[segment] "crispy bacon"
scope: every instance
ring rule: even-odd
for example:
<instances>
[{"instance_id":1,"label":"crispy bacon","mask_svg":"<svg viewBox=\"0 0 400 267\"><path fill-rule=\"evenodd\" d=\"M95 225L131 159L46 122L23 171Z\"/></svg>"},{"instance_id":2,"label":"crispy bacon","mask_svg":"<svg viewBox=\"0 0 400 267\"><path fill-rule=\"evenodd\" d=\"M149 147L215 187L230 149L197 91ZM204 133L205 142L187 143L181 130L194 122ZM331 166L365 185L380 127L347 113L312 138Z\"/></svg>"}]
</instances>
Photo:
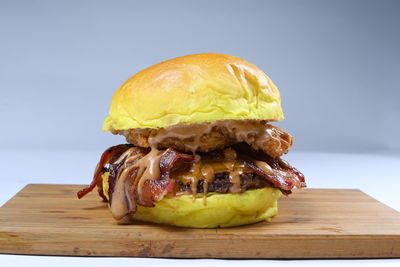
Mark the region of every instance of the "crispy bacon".
<instances>
[{"instance_id":1,"label":"crispy bacon","mask_svg":"<svg viewBox=\"0 0 400 267\"><path fill-rule=\"evenodd\" d=\"M275 159L271 158L268 163L271 167L275 175L270 175L266 173L260 168L254 164L254 163L251 159L244 157L243 160L246 166L253 170L255 174L263 177L272 184L276 187L281 189L284 194L290 194L292 189L295 187L300 188L306 187L305 180L303 174L293 167L283 164L282 159Z\"/></svg>"},{"instance_id":2,"label":"crispy bacon","mask_svg":"<svg viewBox=\"0 0 400 267\"><path fill-rule=\"evenodd\" d=\"M162 155L160 159L160 180L155 180L151 179L146 181L143 186L142 190L142 194L141 198L138 198L138 204L149 207L153 207L155 202L159 201L169 192L173 192L176 182L174 179L170 179L170 175L171 171L175 168L179 168L182 164L186 164L194 162L194 156L189 154L181 153L175 150L171 149L167 149Z\"/></svg>"},{"instance_id":3,"label":"crispy bacon","mask_svg":"<svg viewBox=\"0 0 400 267\"><path fill-rule=\"evenodd\" d=\"M147 180L144 184L142 190L142 197L138 203L139 204L143 206L149 207L153 207L155 202L157 202L161 200L168 192L172 192L174 188L176 183L174 179L169 179L165 180Z\"/></svg>"},{"instance_id":4,"label":"crispy bacon","mask_svg":"<svg viewBox=\"0 0 400 267\"><path fill-rule=\"evenodd\" d=\"M134 197L137 203L143 206L149 207L153 207L155 202L159 201L169 192L173 191L175 184L175 180L169 178L170 172L175 168L177 168L183 164L193 162L195 156L178 152L172 149L168 149L161 155L160 162L160 180L151 179L147 180L143 185L142 190L142 197L138 196L137 192L137 188L131 189Z\"/></svg>"},{"instance_id":5,"label":"crispy bacon","mask_svg":"<svg viewBox=\"0 0 400 267\"><path fill-rule=\"evenodd\" d=\"M150 179L145 182L142 189L142 197L136 196L137 200L140 205L148 207L153 207L155 202L159 201L169 192L173 192L176 182L174 179L170 179L170 173L174 168L178 168L183 164L190 163L194 161L194 156L187 154L178 152L172 149L167 149L162 155L160 159L160 180ZM135 188L135 192L133 192L133 195L137 195L137 188Z\"/></svg>"},{"instance_id":6,"label":"crispy bacon","mask_svg":"<svg viewBox=\"0 0 400 267\"><path fill-rule=\"evenodd\" d=\"M244 161L245 165L254 171L254 173L265 178L265 179L271 183L276 187L281 189L282 192L289 195L294 187L301 188L306 187L305 179L303 174L284 160L280 158L274 158L260 151L255 151L246 144L241 144L234 147L239 153L239 158ZM270 175L266 173L254 163L255 160L259 160L265 162L273 169L274 175Z\"/></svg>"},{"instance_id":7,"label":"crispy bacon","mask_svg":"<svg viewBox=\"0 0 400 267\"><path fill-rule=\"evenodd\" d=\"M100 196L107 201L103 193L101 174L105 172L109 172L108 181L108 193L109 197L108 201L112 209L113 197L117 197L113 191L119 181L118 201L126 201L114 203L124 203L122 212L120 206L117 213L112 215L117 219L120 219L127 215L135 213L137 209L137 205L148 207L154 207L155 203L164 198L168 193L173 192L182 187L175 180L170 178L171 173L175 170L184 171L189 169L195 161L195 155L182 153L170 148L161 153L157 150L152 152L148 149L125 144L111 147L102 154L100 161L96 168L92 182L89 186L78 192L78 198L81 198L98 186ZM252 179L259 182L258 186L273 186L280 189L285 194L290 194L294 187L301 188L306 186L305 180L303 174L291 166L285 161L279 158L273 158L261 151L255 151L248 145L235 145L231 149L235 150L236 161L243 161L246 167L246 172L242 175L254 175L246 180ZM148 166L145 165L149 163L148 155L152 155L152 157L159 157L159 175L156 177L147 177L141 186L140 197L138 191L139 180ZM201 160L223 162L230 159L225 158L227 154L223 151L215 151L201 154ZM262 161L268 164L271 168L273 172L266 173L262 168L258 167L259 163L256 161ZM228 187L232 185L229 179L229 172L225 172L228 178L227 183L229 183ZM216 177L222 173L215 173ZM137 162L143 159L145 162ZM211 182L209 189L213 186ZM212 182L219 182L217 179ZM245 186L241 184L238 186Z\"/></svg>"},{"instance_id":8,"label":"crispy bacon","mask_svg":"<svg viewBox=\"0 0 400 267\"><path fill-rule=\"evenodd\" d=\"M121 154L132 146L133 145L127 144L119 144L121 145L114 146L109 148L105 151L103 153L98 164L97 164L91 184L77 193L77 196L79 199L83 197L94 189L97 185L99 189L98 191L100 196L106 201L106 199L104 195L102 190L102 186L101 175L105 165L108 164L111 159L118 154Z\"/></svg>"},{"instance_id":9,"label":"crispy bacon","mask_svg":"<svg viewBox=\"0 0 400 267\"><path fill-rule=\"evenodd\" d=\"M141 195L138 194L138 183L141 177L138 177L138 168L133 168L124 182L124 192L127 210L122 214L115 215L115 218L119 219L129 214L135 213L138 205L149 207L153 207L155 202L159 201L168 193L173 191L175 187L175 180L169 178L170 173L173 169L177 168L183 164L191 163L194 159L193 155L184 154L168 148L160 157L160 162L159 166L160 170L160 177L146 180L141 189ZM110 197L109 202L111 207L113 200L114 190L117 182L122 172L127 168L132 168L134 164L147 154L149 153L148 149L140 148L136 148L139 150L132 153L130 155L142 154L142 156L138 157L132 162L128 163L130 157L128 156L111 162L104 170L109 172L108 181L109 188L108 193Z\"/></svg>"},{"instance_id":10,"label":"crispy bacon","mask_svg":"<svg viewBox=\"0 0 400 267\"><path fill-rule=\"evenodd\" d=\"M194 156L192 155L187 154L178 152L177 151L170 148L163 153L163 154L160 160L160 165L161 179L168 179L171 171L173 168L177 167L181 164L190 163L194 161Z\"/></svg>"}]
</instances>

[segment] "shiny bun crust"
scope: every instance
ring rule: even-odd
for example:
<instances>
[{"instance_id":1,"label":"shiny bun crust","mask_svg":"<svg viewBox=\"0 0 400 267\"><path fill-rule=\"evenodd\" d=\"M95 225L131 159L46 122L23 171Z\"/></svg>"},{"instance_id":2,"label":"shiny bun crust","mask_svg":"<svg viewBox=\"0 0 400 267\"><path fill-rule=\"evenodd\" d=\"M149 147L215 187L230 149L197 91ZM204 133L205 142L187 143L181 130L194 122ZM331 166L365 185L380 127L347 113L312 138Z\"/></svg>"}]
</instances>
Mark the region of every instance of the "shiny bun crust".
<instances>
[{"instance_id":1,"label":"shiny bun crust","mask_svg":"<svg viewBox=\"0 0 400 267\"><path fill-rule=\"evenodd\" d=\"M193 202L193 195L184 195L171 198L164 198L153 207L148 207L138 206L138 210L131 218L135 220L175 226L197 228L207 228L230 227L249 224L261 221L268 220L277 214L278 210L277 205L277 201L282 194L280 190L272 187L267 187L259 189L248 190L242 193L233 194L229 193L208 193L205 203L202 194L198 194ZM108 190L108 174L103 175L103 192L107 199L109 199Z\"/></svg>"},{"instance_id":2,"label":"shiny bun crust","mask_svg":"<svg viewBox=\"0 0 400 267\"><path fill-rule=\"evenodd\" d=\"M181 123L190 124L229 119L250 119L276 121L282 120L283 116L279 91L267 75L253 64L239 58L227 55L209 53L183 56L162 62L139 72L126 81L114 94L108 116L104 121L103 130L123 130L135 128L162 128Z\"/></svg>"}]
</instances>

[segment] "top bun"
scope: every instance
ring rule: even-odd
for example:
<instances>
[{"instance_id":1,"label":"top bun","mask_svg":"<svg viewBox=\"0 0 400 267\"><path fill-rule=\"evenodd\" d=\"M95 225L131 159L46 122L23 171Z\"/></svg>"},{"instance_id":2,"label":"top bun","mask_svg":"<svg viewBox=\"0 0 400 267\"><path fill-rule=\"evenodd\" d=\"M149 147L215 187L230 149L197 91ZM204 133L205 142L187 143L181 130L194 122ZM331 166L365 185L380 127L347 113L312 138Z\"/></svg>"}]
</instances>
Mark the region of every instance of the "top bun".
<instances>
[{"instance_id":1,"label":"top bun","mask_svg":"<svg viewBox=\"0 0 400 267\"><path fill-rule=\"evenodd\" d=\"M150 67L139 72L126 81L114 94L108 116L105 120L103 126L103 131L132 129L136 128L163 128L181 123L190 124L231 119L235 120L248 119L278 121L283 119L283 115L279 91L268 76L256 66L244 60L233 56L213 53L207 53L184 56L165 61Z\"/></svg>"}]
</instances>

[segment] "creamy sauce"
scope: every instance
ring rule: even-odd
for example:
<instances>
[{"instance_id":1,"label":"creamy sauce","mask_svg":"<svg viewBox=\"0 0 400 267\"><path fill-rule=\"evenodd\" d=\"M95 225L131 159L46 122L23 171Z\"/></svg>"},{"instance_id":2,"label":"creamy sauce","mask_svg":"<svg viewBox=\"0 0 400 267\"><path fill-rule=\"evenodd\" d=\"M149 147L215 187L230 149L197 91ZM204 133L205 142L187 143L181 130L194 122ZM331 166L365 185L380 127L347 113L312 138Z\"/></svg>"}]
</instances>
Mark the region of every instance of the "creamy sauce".
<instances>
[{"instance_id":1,"label":"creamy sauce","mask_svg":"<svg viewBox=\"0 0 400 267\"><path fill-rule=\"evenodd\" d=\"M161 132L163 135L153 137L151 150L146 154L134 147L125 151L114 163L120 163L124 161L122 168L116 178L111 204L111 211L114 217L118 220L122 219L131 212L135 212L136 204L133 195L133 188L137 188L138 198L142 202L143 187L148 180L152 179L156 180L160 179L160 162L162 154L166 150L159 150L156 148L157 138L168 138L165 136L171 136L183 138L191 133L193 136L193 129L188 127L178 127L179 130L170 132ZM210 162L206 159L202 161L200 155L195 155L195 159L191 166L189 173L187 171L183 172L181 177L175 175L170 179L177 179L181 178L190 183L190 187L194 202L198 191L198 186L199 180L203 180L203 202L206 206L206 198L209 184L213 182L215 178L215 173L225 172L229 172L229 179L232 184L229 189L230 193L241 193L241 182L240 178L245 168L244 164L238 161L236 151L232 148L228 148L223 151L224 159L218 161ZM265 162L259 161L255 161L255 165L269 175L274 175L272 168ZM244 125L234 123L238 138L243 138L252 131L240 128ZM192 143L194 152L196 148L197 136ZM287 172L278 173L283 176L288 176ZM201 127L210 127L210 124ZM289 164L283 161L283 165ZM224 122L228 125L230 122Z\"/></svg>"},{"instance_id":2,"label":"creamy sauce","mask_svg":"<svg viewBox=\"0 0 400 267\"><path fill-rule=\"evenodd\" d=\"M236 151L234 149L230 148L226 149L224 149L223 154L224 152L224 156L226 160L235 160L237 157Z\"/></svg>"},{"instance_id":3,"label":"creamy sauce","mask_svg":"<svg viewBox=\"0 0 400 267\"><path fill-rule=\"evenodd\" d=\"M117 179L112 196L111 207L111 212L114 218L118 220L123 218L127 213L129 209L126 200L126 189L125 187L126 183L126 179L127 179L131 172L138 168L137 166L133 165L131 167L125 168Z\"/></svg>"},{"instance_id":4,"label":"creamy sauce","mask_svg":"<svg viewBox=\"0 0 400 267\"><path fill-rule=\"evenodd\" d=\"M175 138L187 141L185 145L187 149L194 154L200 145L201 141L202 133L209 133L214 125L207 123L203 123L201 124L192 124L188 125L182 124L171 126L166 128L162 128L157 131L153 131L151 135L149 136L148 141L151 147L157 147L157 144L162 142L168 138Z\"/></svg>"},{"instance_id":5,"label":"creamy sauce","mask_svg":"<svg viewBox=\"0 0 400 267\"><path fill-rule=\"evenodd\" d=\"M240 169L232 171L229 174L229 178L232 185L229 189L229 192L232 193L239 193L241 192L240 179L240 175L242 174L242 170Z\"/></svg>"},{"instance_id":6,"label":"creamy sauce","mask_svg":"<svg viewBox=\"0 0 400 267\"><path fill-rule=\"evenodd\" d=\"M190 189L194 202L198 191L198 185L200 180L204 181L203 182L202 187L203 198L203 202L206 206L206 196L208 192L208 185L214 181L215 177L215 173L227 172L231 173L229 177L232 185L228 191L232 193L237 193L241 192L240 176L243 172L245 168L244 164L237 161L237 157L236 152L230 148L223 151L224 155L224 159L219 161L212 161L202 160L199 155L195 155L195 159L189 171L190 172L176 173L172 174L170 178L177 180L179 180L184 184L190 183Z\"/></svg>"},{"instance_id":7,"label":"creamy sauce","mask_svg":"<svg viewBox=\"0 0 400 267\"><path fill-rule=\"evenodd\" d=\"M223 163L225 164L224 165L226 169L226 170L230 172L233 171L235 164L235 162L233 161L227 161Z\"/></svg>"},{"instance_id":8,"label":"creamy sauce","mask_svg":"<svg viewBox=\"0 0 400 267\"><path fill-rule=\"evenodd\" d=\"M118 220L126 216L129 211L129 207L135 207L137 203L132 203L133 198L129 196L133 193L128 191L137 185L138 190L139 200L142 200L142 189L145 182L150 179L160 179L160 170L159 165L162 152L156 149L152 149L148 154L144 155L141 153L132 155L134 151L130 149L120 156L120 158L115 162L120 162L126 158L123 166L123 170L117 178L112 196L111 207L111 211L114 218ZM134 170L136 173L133 175Z\"/></svg>"},{"instance_id":9,"label":"creamy sauce","mask_svg":"<svg viewBox=\"0 0 400 267\"><path fill-rule=\"evenodd\" d=\"M229 178L232 185L229 189L230 194L231 193L240 193L241 191L241 184L240 177L243 172L243 167L241 166L237 167L235 163L237 162L236 160L237 156L236 151L230 148L223 150L224 156L227 161L225 163L225 167L226 165L228 172L229 170Z\"/></svg>"},{"instance_id":10,"label":"creamy sauce","mask_svg":"<svg viewBox=\"0 0 400 267\"><path fill-rule=\"evenodd\" d=\"M206 196L208 192L208 184L214 181L215 175L214 169L213 168L210 164L206 164L201 168L201 172L204 178L203 187L203 204L206 205L207 203L207 196Z\"/></svg>"},{"instance_id":11,"label":"creamy sauce","mask_svg":"<svg viewBox=\"0 0 400 267\"><path fill-rule=\"evenodd\" d=\"M147 155L140 160L138 161L139 169L137 176L139 177L138 187L138 191L139 199L142 199L142 189L145 182L150 179L154 179L156 180L160 178L160 160L162 153L162 152L158 150L153 148Z\"/></svg>"},{"instance_id":12,"label":"creamy sauce","mask_svg":"<svg viewBox=\"0 0 400 267\"><path fill-rule=\"evenodd\" d=\"M129 158L124 162L123 169L116 181L113 194L112 193L111 210L112 214L114 218L119 219L123 218L126 214L128 210L128 206L126 202L126 180L131 176L132 172L136 170L139 167L135 164L131 165L128 164L135 161L144 155L140 153L136 154ZM115 162L120 162L126 157L125 153ZM132 204L134 203L129 203Z\"/></svg>"},{"instance_id":13,"label":"creamy sauce","mask_svg":"<svg viewBox=\"0 0 400 267\"><path fill-rule=\"evenodd\" d=\"M273 170L268 163L261 161L256 161L258 160L254 161L255 165L259 168L266 174L272 176L274 175L274 171Z\"/></svg>"},{"instance_id":14,"label":"creamy sauce","mask_svg":"<svg viewBox=\"0 0 400 267\"><path fill-rule=\"evenodd\" d=\"M201 172L203 176L207 182L213 182L215 175L213 167L209 164L205 164L201 169Z\"/></svg>"},{"instance_id":15,"label":"creamy sauce","mask_svg":"<svg viewBox=\"0 0 400 267\"><path fill-rule=\"evenodd\" d=\"M200 176L201 162L201 158L199 155L195 155L195 159L190 171L193 176L192 177L191 176L192 180L190 185L193 198L193 203L196 199L197 190L198 182L198 177Z\"/></svg>"},{"instance_id":16,"label":"creamy sauce","mask_svg":"<svg viewBox=\"0 0 400 267\"><path fill-rule=\"evenodd\" d=\"M133 147L128 149L118 158L118 160L114 162L114 164L118 164L124 160L124 159L128 157L133 153L137 151L137 148ZM125 163L126 165L126 162Z\"/></svg>"},{"instance_id":17,"label":"creamy sauce","mask_svg":"<svg viewBox=\"0 0 400 267\"><path fill-rule=\"evenodd\" d=\"M229 189L230 194L231 193L240 193L241 191L240 180L240 176L243 172L242 168L235 168L235 164L236 158L237 157L236 152L232 149L224 149L224 154L226 158L227 159L231 161L229 165L228 166L229 174L229 178L232 185Z\"/></svg>"},{"instance_id":18,"label":"creamy sauce","mask_svg":"<svg viewBox=\"0 0 400 267\"><path fill-rule=\"evenodd\" d=\"M205 179L203 183L203 205L207 206L205 205L207 205L207 201L208 185L208 181Z\"/></svg>"}]
</instances>

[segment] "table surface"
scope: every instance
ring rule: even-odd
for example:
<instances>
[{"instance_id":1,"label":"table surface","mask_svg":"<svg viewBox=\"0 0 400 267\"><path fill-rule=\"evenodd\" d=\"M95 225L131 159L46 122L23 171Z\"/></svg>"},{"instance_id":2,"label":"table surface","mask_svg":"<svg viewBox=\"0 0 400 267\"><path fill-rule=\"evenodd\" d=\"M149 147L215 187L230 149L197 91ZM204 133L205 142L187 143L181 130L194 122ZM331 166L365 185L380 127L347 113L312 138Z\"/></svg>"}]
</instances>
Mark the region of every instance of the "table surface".
<instances>
[{"instance_id":1,"label":"table surface","mask_svg":"<svg viewBox=\"0 0 400 267\"><path fill-rule=\"evenodd\" d=\"M300 152L292 151L284 157L294 166L303 172L310 188L356 188L361 190L385 204L400 211L400 195L397 191L400 184L400 175L397 169L400 164L400 154L390 153L360 154L322 153ZM0 205L2 205L24 186L29 183L55 183L76 184L89 183L95 166L102 151L86 150L0 150L1 185L0 190ZM51 257L37 256L0 255L0 262L2 266L69 266L75 263L84 266L108 266L118 264L115 266L137 266L141 264L161 264L165 266L202 266L206 264L211 264L215 266L274 266L308 266L312 265L319 266L323 265L330 266L338 264L346 266L374 266L378 264L382 266L400 265L400 259L368 260L225 260L196 259L196 260L164 259L118 258Z\"/></svg>"}]
</instances>

